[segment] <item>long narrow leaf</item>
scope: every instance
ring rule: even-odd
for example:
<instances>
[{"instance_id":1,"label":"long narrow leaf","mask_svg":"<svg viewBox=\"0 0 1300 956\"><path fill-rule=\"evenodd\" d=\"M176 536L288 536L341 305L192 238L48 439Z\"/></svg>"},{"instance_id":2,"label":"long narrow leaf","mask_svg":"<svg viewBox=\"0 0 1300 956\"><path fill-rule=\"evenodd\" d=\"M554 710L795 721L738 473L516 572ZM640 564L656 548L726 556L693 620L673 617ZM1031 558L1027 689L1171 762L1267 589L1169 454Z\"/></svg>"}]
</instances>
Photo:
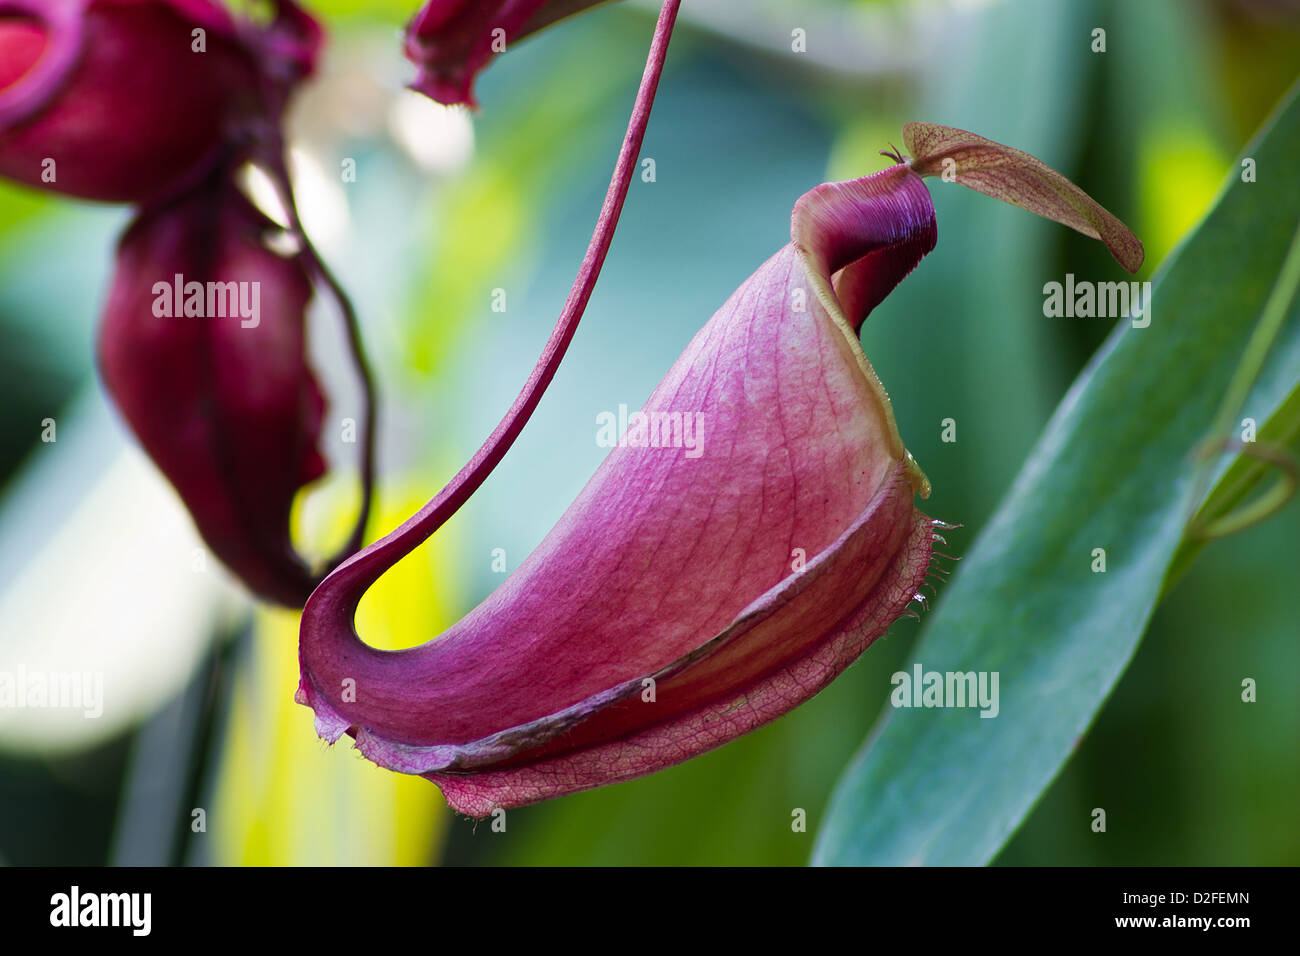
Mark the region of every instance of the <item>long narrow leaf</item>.
<instances>
[{"instance_id":1,"label":"long narrow leaf","mask_svg":"<svg viewBox=\"0 0 1300 956\"><path fill-rule=\"evenodd\" d=\"M915 659L926 671L998 673L999 709L991 720L971 708L890 708L835 791L813 855L819 864L984 864L996 855L1061 769L1130 661L1154 609L1196 502L1196 485L1193 452L1207 432L1300 220L1300 182L1293 176L1295 155L1300 155L1300 102L1294 92L1245 154L1256 161L1258 181L1244 182L1234 173L1212 212L1164 266L1152 292L1151 324L1141 329L1123 321L1067 394L1005 500L962 562L917 648ZM1286 325L1246 403L1245 415L1269 421L1300 382L1300 306L1293 303ZM1215 465L1215 481L1230 465L1226 458ZM1105 550L1105 571L1098 571L1097 549Z\"/></svg>"}]
</instances>

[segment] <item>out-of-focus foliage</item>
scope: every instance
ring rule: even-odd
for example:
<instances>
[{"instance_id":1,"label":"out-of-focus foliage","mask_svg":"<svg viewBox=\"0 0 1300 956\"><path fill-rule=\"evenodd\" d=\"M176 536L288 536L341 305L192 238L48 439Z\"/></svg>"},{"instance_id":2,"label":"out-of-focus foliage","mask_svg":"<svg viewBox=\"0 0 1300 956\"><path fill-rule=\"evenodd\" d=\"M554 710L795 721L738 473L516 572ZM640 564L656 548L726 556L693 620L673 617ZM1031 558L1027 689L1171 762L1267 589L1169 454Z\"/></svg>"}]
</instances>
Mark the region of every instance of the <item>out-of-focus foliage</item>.
<instances>
[{"instance_id":1,"label":"out-of-focus foliage","mask_svg":"<svg viewBox=\"0 0 1300 956\"><path fill-rule=\"evenodd\" d=\"M437 860L439 839L449 818L435 789L421 779L383 772L344 745L333 751L315 737L311 712L292 701L298 678L296 644L298 613L269 609L258 612L249 646L242 648L218 758L205 835L191 838L191 860L227 865L423 865ZM453 623L455 545L447 534L378 584L358 613L358 628L377 646L390 649L417 643ZM411 489L398 497L389 488L388 506L375 525L384 529L424 502Z\"/></svg>"}]
</instances>

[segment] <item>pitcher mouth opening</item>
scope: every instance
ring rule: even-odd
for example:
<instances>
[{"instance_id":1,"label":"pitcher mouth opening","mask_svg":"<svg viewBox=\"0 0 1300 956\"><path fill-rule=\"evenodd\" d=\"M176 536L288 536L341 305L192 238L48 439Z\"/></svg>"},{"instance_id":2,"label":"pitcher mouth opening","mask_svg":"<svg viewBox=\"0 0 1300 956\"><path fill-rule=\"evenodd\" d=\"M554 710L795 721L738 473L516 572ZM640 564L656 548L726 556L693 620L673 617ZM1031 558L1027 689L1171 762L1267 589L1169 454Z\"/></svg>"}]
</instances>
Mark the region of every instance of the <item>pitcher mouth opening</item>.
<instances>
[{"instance_id":1,"label":"pitcher mouth opening","mask_svg":"<svg viewBox=\"0 0 1300 956\"><path fill-rule=\"evenodd\" d=\"M28 16L8 14L0 16L0 94L7 93L10 88L22 82L45 55L49 44L49 32L43 23Z\"/></svg>"},{"instance_id":2,"label":"pitcher mouth opening","mask_svg":"<svg viewBox=\"0 0 1300 956\"><path fill-rule=\"evenodd\" d=\"M0 137L10 128L20 125L40 111L60 90L70 75L81 52L83 36L80 4L45 0L0 0L0 75Z\"/></svg>"}]
</instances>

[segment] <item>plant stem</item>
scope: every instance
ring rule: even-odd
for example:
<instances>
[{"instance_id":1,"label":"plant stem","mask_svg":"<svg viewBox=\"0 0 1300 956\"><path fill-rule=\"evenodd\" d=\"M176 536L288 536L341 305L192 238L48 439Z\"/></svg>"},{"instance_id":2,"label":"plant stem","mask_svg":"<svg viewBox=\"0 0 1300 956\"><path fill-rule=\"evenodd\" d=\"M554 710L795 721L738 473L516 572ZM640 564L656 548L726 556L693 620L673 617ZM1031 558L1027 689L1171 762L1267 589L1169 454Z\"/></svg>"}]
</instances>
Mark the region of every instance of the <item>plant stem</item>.
<instances>
[{"instance_id":1,"label":"plant stem","mask_svg":"<svg viewBox=\"0 0 1300 956\"><path fill-rule=\"evenodd\" d=\"M284 151L285 147L277 130L267 154L272 176L288 214L290 228L300 241L305 261L335 301L343 318L351 358L361 386L363 399L362 444L360 467L362 494L357 518L347 541L340 550L328 563L328 570L361 548L372 507L375 466L375 436L377 412L377 398L371 369L361 334L359 319L349 296L314 246L302 223L295 201Z\"/></svg>"},{"instance_id":2,"label":"plant stem","mask_svg":"<svg viewBox=\"0 0 1300 956\"><path fill-rule=\"evenodd\" d=\"M1265 305L1226 390L1209 437L1200 446L1199 455L1203 461L1230 450L1279 467L1283 473L1281 480L1258 499L1214 520L1205 520L1204 471L1193 500L1197 511L1188 523L1189 532L1201 538L1215 538L1230 535L1266 519L1283 507L1295 492L1300 479L1300 469L1293 455L1283 446L1265 443L1247 445L1233 439L1230 433L1281 331L1300 286L1300 230L1298 226Z\"/></svg>"},{"instance_id":3,"label":"plant stem","mask_svg":"<svg viewBox=\"0 0 1300 956\"><path fill-rule=\"evenodd\" d=\"M1229 432L1236 416L1247 400L1249 393L1282 329L1291 304L1300 286L1300 228L1297 228L1274 285L1266 302L1259 321L1254 329L1227 389L1212 432L1217 435Z\"/></svg>"}]
</instances>

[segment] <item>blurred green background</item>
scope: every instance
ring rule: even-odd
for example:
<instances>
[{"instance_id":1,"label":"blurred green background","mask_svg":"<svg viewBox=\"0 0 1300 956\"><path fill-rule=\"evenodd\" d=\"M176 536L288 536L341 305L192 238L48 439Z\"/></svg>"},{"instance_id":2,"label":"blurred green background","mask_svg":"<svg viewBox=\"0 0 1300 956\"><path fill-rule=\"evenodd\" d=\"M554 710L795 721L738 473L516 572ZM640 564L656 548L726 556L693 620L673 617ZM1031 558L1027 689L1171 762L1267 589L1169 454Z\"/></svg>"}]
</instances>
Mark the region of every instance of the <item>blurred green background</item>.
<instances>
[{"instance_id":1,"label":"blurred green background","mask_svg":"<svg viewBox=\"0 0 1300 956\"><path fill-rule=\"evenodd\" d=\"M919 626L906 618L825 693L757 734L650 778L511 812L505 834L451 816L432 784L379 771L346 746L326 748L296 704L295 616L254 609L217 568L201 566L185 514L107 408L93 376L92 333L125 211L52 200L4 184L0 197L0 669L102 670L106 712L97 721L50 711L0 711L0 860L6 863L803 864L834 781L874 723ZM1069 176L1133 227L1147 247L1146 279L1210 204L1243 145L1300 72L1300 6L1267 0L964 0L806 3L687 0L642 156L655 159L655 182L634 181L615 244L574 345L536 416L494 477L448 526L365 599L360 632L389 647L427 640L497 586L494 548L513 570L556 520L598 464L596 413L641 403L711 312L787 238L791 204L813 184L882 169L882 150L912 118L959 126L1034 153ZM299 101L291 131L303 218L361 310L383 393L381 534L431 496L488 433L525 379L564 299L598 211L648 44L654 5L614 3L518 45L481 76L479 115L443 110L400 90L409 75L395 33L416 1L308 3L329 18L333 37L323 75ZM1210 547L1166 601L1135 660L1072 760L998 859L1003 864L1300 864L1300 655L1295 598L1300 503L1265 525ZM939 247L867 322L863 345L891 393L902 434L935 485L927 512L965 526L948 539L958 555L1002 496L1058 400L1112 325L1107 319L1044 319L1041 286L1069 272L1112 281L1122 276L1100 244L963 190L934 189ZM336 477L302 503L301 535L320 546L347 522L353 448L331 448ZM314 345L336 417L356 413L334 314L324 305L312 316ZM1241 706L1240 679L1258 679L1259 703ZM1094 806L1108 808L1108 834L1087 827ZM939 440L945 417L959 419L957 443ZM808 833L791 832L793 809L807 810ZM791 51L793 29L806 30L807 52ZM57 441L41 442L44 419L57 422ZM338 169L355 159L357 182L342 182ZM1094 28L1106 30L1106 52L1092 52Z\"/></svg>"}]
</instances>

